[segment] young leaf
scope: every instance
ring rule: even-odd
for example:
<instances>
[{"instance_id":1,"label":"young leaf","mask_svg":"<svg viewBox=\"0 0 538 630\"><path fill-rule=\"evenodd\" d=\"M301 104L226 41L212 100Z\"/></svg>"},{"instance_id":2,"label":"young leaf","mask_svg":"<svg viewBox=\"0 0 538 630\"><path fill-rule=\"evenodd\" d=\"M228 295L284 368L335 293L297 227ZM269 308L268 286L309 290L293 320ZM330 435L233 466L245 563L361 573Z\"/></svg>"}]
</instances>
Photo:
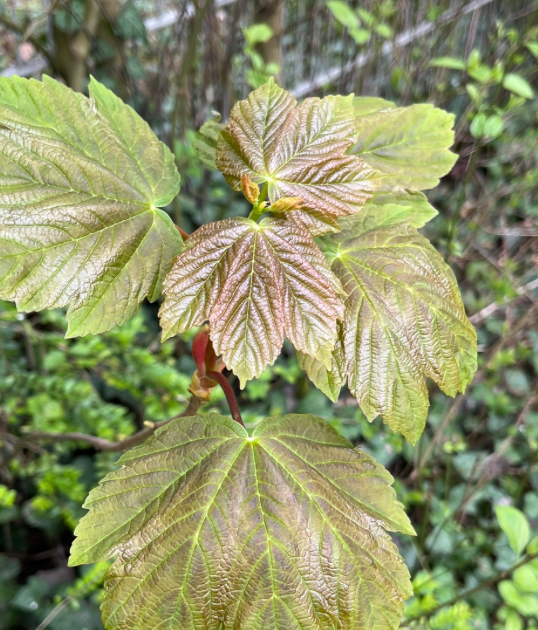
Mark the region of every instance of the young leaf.
<instances>
[{"instance_id":1,"label":"young leaf","mask_svg":"<svg viewBox=\"0 0 538 630\"><path fill-rule=\"evenodd\" d=\"M343 231L350 231L356 236L361 233L375 228L404 223L416 228L422 227L439 213L429 204L425 195L419 191L397 187L387 190L383 188L377 192L371 200L367 202L363 210L356 215L339 220L339 225Z\"/></svg>"},{"instance_id":2,"label":"young leaf","mask_svg":"<svg viewBox=\"0 0 538 630\"><path fill-rule=\"evenodd\" d=\"M296 415L264 419L250 436L236 421L214 414L179 419L158 430L147 442L122 456L120 470L110 473L90 494L84 506L90 510L78 526L69 562L71 566L117 556L106 577L103 607L104 625L111 630L144 630L148 628L284 630L318 629L364 630L398 627L405 599L413 594L407 569L386 529L410 534L414 532L391 486L392 476L369 455L358 450L321 419L314 416Z\"/></svg>"},{"instance_id":3,"label":"young leaf","mask_svg":"<svg viewBox=\"0 0 538 630\"><path fill-rule=\"evenodd\" d=\"M323 255L307 231L300 226L283 219L265 219L259 224L244 218L234 218L203 226L186 240L186 249L176 260L165 282L165 300L160 313L164 339L209 320L212 340L217 354L221 354L227 366L237 374L243 387L247 380L259 376L266 366L274 362L281 350L285 335L300 350L329 366L336 333L336 320L342 313L342 304L338 294L341 287L329 268Z\"/></svg>"},{"instance_id":4,"label":"young leaf","mask_svg":"<svg viewBox=\"0 0 538 630\"><path fill-rule=\"evenodd\" d=\"M395 225L363 232L358 228L355 236L347 231L329 238L336 252L332 267L348 296L345 300L345 313L333 358L339 373L330 377L336 383L343 380L342 375L347 375L349 389L357 397L359 405L370 422L380 414L386 424L413 443L418 439L424 427L428 406L428 396L424 376L432 378L446 394L453 396L466 388L476 369L476 334L465 313L455 278L436 250L414 229L406 225ZM328 377L315 361L306 366L312 382L325 391Z\"/></svg>"},{"instance_id":5,"label":"young leaf","mask_svg":"<svg viewBox=\"0 0 538 630\"><path fill-rule=\"evenodd\" d=\"M368 116L383 110L391 110L396 108L396 106L393 102L377 97L355 97L353 100L354 117Z\"/></svg>"},{"instance_id":6,"label":"young leaf","mask_svg":"<svg viewBox=\"0 0 538 630\"><path fill-rule=\"evenodd\" d=\"M431 60L429 64L430 66L435 67L458 70L466 70L466 65L465 61L459 58L451 57L438 57Z\"/></svg>"},{"instance_id":7,"label":"young leaf","mask_svg":"<svg viewBox=\"0 0 538 630\"><path fill-rule=\"evenodd\" d=\"M89 99L44 76L43 82L18 78L0 79L0 298L15 301L19 310L28 311L68 306L68 336L100 333L126 321L135 313L144 297L154 301L161 293L162 280L181 247L181 238L168 216L158 207L168 205L179 190L179 178L172 155L137 114L92 78Z\"/></svg>"},{"instance_id":8,"label":"young leaf","mask_svg":"<svg viewBox=\"0 0 538 630\"><path fill-rule=\"evenodd\" d=\"M341 0L329 0L326 4L328 8L339 23L349 29L359 28L360 24L360 19L353 9L345 2Z\"/></svg>"},{"instance_id":9,"label":"young leaf","mask_svg":"<svg viewBox=\"0 0 538 630\"><path fill-rule=\"evenodd\" d=\"M389 176L383 183L415 188L420 190L435 187L439 182L439 178L448 173L454 164L457 156L448 150L454 141L453 125L455 116L428 104L418 104L407 107L378 111L367 116L361 115L356 118L356 125L359 135L358 140L351 150L352 155L360 155L370 166Z\"/></svg>"},{"instance_id":10,"label":"young leaf","mask_svg":"<svg viewBox=\"0 0 538 630\"><path fill-rule=\"evenodd\" d=\"M357 138L351 97L331 96L322 99L308 98L299 105L293 97L270 80L246 99L236 104L231 113L228 125L220 135L217 146L217 165L233 188L239 191L241 176L245 173L256 183L267 182L269 201L274 202L283 197L300 197L303 208L289 213L288 217L307 227L312 234L317 235L338 230L336 222L339 217L356 214L377 189L376 173L360 158L346 155L346 151L353 145Z\"/></svg>"},{"instance_id":11,"label":"young leaf","mask_svg":"<svg viewBox=\"0 0 538 630\"><path fill-rule=\"evenodd\" d=\"M195 134L192 146L194 151L198 157L204 164L210 168L217 170L216 161L216 150L218 138L220 133L226 126L219 122L219 118L206 121Z\"/></svg>"},{"instance_id":12,"label":"young leaf","mask_svg":"<svg viewBox=\"0 0 538 630\"><path fill-rule=\"evenodd\" d=\"M500 526L506 535L511 547L516 554L520 555L525 548L530 539L530 527L527 519L523 512L512 506L501 506L499 505L495 507L495 512Z\"/></svg>"},{"instance_id":13,"label":"young leaf","mask_svg":"<svg viewBox=\"0 0 538 630\"><path fill-rule=\"evenodd\" d=\"M534 92L531 86L526 79L519 75L514 73L507 73L504 78L502 84L504 88L521 97L527 99L532 99L534 96Z\"/></svg>"}]
</instances>

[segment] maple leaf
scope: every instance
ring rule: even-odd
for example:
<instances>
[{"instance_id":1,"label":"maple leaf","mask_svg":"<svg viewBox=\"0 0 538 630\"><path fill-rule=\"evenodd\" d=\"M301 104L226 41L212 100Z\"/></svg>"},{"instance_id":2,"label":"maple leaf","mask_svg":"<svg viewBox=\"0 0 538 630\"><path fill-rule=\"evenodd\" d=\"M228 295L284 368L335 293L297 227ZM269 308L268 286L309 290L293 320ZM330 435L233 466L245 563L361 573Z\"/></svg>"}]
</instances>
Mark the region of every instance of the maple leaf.
<instances>
[{"instance_id":1,"label":"maple leaf","mask_svg":"<svg viewBox=\"0 0 538 630\"><path fill-rule=\"evenodd\" d=\"M300 226L283 219L267 218L259 224L244 218L235 218L205 225L192 234L186 242L186 249L175 261L164 285L165 300L160 312L164 339L209 321L212 339L216 352L222 355L226 365L238 375L242 384L261 373L266 366L272 364L280 352L286 336L295 347L329 365L336 334L336 320L342 314L341 287L329 268L323 255L308 232Z\"/></svg>"},{"instance_id":2,"label":"maple leaf","mask_svg":"<svg viewBox=\"0 0 538 630\"><path fill-rule=\"evenodd\" d=\"M330 96L323 99L309 98L298 105L294 97L271 81L251 93L247 99L236 104L233 108L226 128L220 132L217 143L216 164L234 190L239 190L243 173L257 183L268 183L268 199L273 203L284 197L299 197L303 207L286 214L288 218L302 224L314 235L338 231L337 218L357 213L372 196L378 186L377 173L360 158L346 154L357 139L352 97Z\"/></svg>"}]
</instances>

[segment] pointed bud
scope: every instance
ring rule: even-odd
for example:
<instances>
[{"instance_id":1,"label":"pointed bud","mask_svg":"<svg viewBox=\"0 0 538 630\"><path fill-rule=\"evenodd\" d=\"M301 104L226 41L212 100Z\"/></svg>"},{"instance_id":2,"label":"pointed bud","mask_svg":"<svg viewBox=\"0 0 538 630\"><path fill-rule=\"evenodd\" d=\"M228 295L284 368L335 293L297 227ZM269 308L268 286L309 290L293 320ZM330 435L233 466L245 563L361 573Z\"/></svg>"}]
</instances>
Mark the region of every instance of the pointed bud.
<instances>
[{"instance_id":1,"label":"pointed bud","mask_svg":"<svg viewBox=\"0 0 538 630\"><path fill-rule=\"evenodd\" d=\"M271 213L279 214L284 213L302 208L303 204L301 198L297 197L285 197L278 200L271 204L270 209Z\"/></svg>"},{"instance_id":2,"label":"pointed bud","mask_svg":"<svg viewBox=\"0 0 538 630\"><path fill-rule=\"evenodd\" d=\"M247 200L253 205L257 203L259 198L260 192L259 186L255 183L251 181L245 172L241 177L241 187L244 194Z\"/></svg>"}]
</instances>

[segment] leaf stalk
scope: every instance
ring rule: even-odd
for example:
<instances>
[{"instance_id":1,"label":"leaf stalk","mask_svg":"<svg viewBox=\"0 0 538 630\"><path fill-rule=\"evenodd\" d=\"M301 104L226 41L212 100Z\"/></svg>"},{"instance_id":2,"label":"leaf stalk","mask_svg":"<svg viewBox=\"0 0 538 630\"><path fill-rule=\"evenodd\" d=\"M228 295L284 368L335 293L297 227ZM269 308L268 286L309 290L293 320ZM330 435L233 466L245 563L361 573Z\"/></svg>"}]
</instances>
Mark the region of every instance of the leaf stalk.
<instances>
[{"instance_id":1,"label":"leaf stalk","mask_svg":"<svg viewBox=\"0 0 538 630\"><path fill-rule=\"evenodd\" d=\"M229 381L222 373L214 371L208 371L207 376L217 382L223 390L233 419L245 428L240 411L237 399Z\"/></svg>"}]
</instances>

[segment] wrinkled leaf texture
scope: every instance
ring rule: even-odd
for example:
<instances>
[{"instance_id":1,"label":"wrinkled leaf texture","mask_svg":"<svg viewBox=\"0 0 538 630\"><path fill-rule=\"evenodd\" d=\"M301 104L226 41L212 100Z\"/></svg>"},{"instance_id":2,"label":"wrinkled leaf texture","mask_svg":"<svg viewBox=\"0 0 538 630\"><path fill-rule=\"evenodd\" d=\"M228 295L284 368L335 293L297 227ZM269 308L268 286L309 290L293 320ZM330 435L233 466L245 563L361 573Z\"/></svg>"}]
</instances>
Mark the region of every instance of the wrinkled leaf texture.
<instances>
[{"instance_id":1,"label":"wrinkled leaf texture","mask_svg":"<svg viewBox=\"0 0 538 630\"><path fill-rule=\"evenodd\" d=\"M391 102L369 97L359 98L354 100L354 109L358 138L350 153L361 157L373 168L387 176L383 182L385 186L399 186L421 190L436 187L441 176L447 175L458 157L448 149L453 145L454 136L453 131L454 115L428 104L418 104L405 107L396 107Z\"/></svg>"},{"instance_id":2,"label":"wrinkled leaf texture","mask_svg":"<svg viewBox=\"0 0 538 630\"><path fill-rule=\"evenodd\" d=\"M226 128L220 133L217 144L216 165L233 188L239 191L241 175L247 174L249 178L259 184L267 182L269 201L274 202L283 197L299 197L302 201L302 208L289 213L288 218L304 226L314 235L338 231L337 218L357 213L372 196L378 186L375 171L360 158L345 154L357 140L352 97L330 96L323 99L309 98L298 105L294 97L271 81L251 93L247 99L239 102L233 108Z\"/></svg>"},{"instance_id":3,"label":"wrinkled leaf texture","mask_svg":"<svg viewBox=\"0 0 538 630\"><path fill-rule=\"evenodd\" d=\"M195 134L193 142L193 149L200 160L207 166L212 169L217 170L216 161L216 150L218 137L221 131L225 128L224 124L220 123L218 119L212 119L205 122Z\"/></svg>"},{"instance_id":4,"label":"wrinkled leaf texture","mask_svg":"<svg viewBox=\"0 0 538 630\"><path fill-rule=\"evenodd\" d=\"M90 510L77 527L69 565L73 565L117 557L106 576L102 609L105 626L111 630L196 630L333 630L380 630L398 628L403 609L403 601L412 594L407 568L386 530L415 533L391 487L392 476L370 456L358 450L321 419L314 416L294 415L264 419L251 436L232 419L209 413L203 416L179 419L158 430L146 443L127 452L119 462L123 467L107 476L90 494L84 506Z\"/></svg>"},{"instance_id":5,"label":"wrinkled leaf texture","mask_svg":"<svg viewBox=\"0 0 538 630\"><path fill-rule=\"evenodd\" d=\"M181 246L181 238L166 213L158 208L170 203L179 190L179 178L172 155L137 114L103 86L92 78L89 99L45 76L42 82L15 77L0 79L0 298L16 301L19 310L28 311L68 306L68 336L100 333L126 321L135 313L144 297L154 301L160 295L163 279Z\"/></svg>"},{"instance_id":6,"label":"wrinkled leaf texture","mask_svg":"<svg viewBox=\"0 0 538 630\"><path fill-rule=\"evenodd\" d=\"M455 396L458 391L464 392L476 370L476 334L466 315L453 273L430 243L413 228L405 224L376 228L364 232L353 216L346 220L342 233L328 237L334 250L332 268L346 293L344 318L341 324L330 370L310 357L299 356L300 363L314 383L334 401L347 378L348 386L370 422L379 414L387 425L414 443L423 431L429 403L424 377L432 378L447 395Z\"/></svg>"},{"instance_id":7,"label":"wrinkled leaf texture","mask_svg":"<svg viewBox=\"0 0 538 630\"><path fill-rule=\"evenodd\" d=\"M259 376L266 366L272 364L280 353L285 337L299 350L329 366L336 336L336 322L343 309L340 295L341 287L330 270L324 256L307 231L298 224L278 218L267 218L258 224L246 218L234 218L202 226L186 240L185 249L175 262L165 282L165 299L160 312L164 339L209 321L214 350L222 356L228 368L235 371L243 387L247 380Z\"/></svg>"}]
</instances>

